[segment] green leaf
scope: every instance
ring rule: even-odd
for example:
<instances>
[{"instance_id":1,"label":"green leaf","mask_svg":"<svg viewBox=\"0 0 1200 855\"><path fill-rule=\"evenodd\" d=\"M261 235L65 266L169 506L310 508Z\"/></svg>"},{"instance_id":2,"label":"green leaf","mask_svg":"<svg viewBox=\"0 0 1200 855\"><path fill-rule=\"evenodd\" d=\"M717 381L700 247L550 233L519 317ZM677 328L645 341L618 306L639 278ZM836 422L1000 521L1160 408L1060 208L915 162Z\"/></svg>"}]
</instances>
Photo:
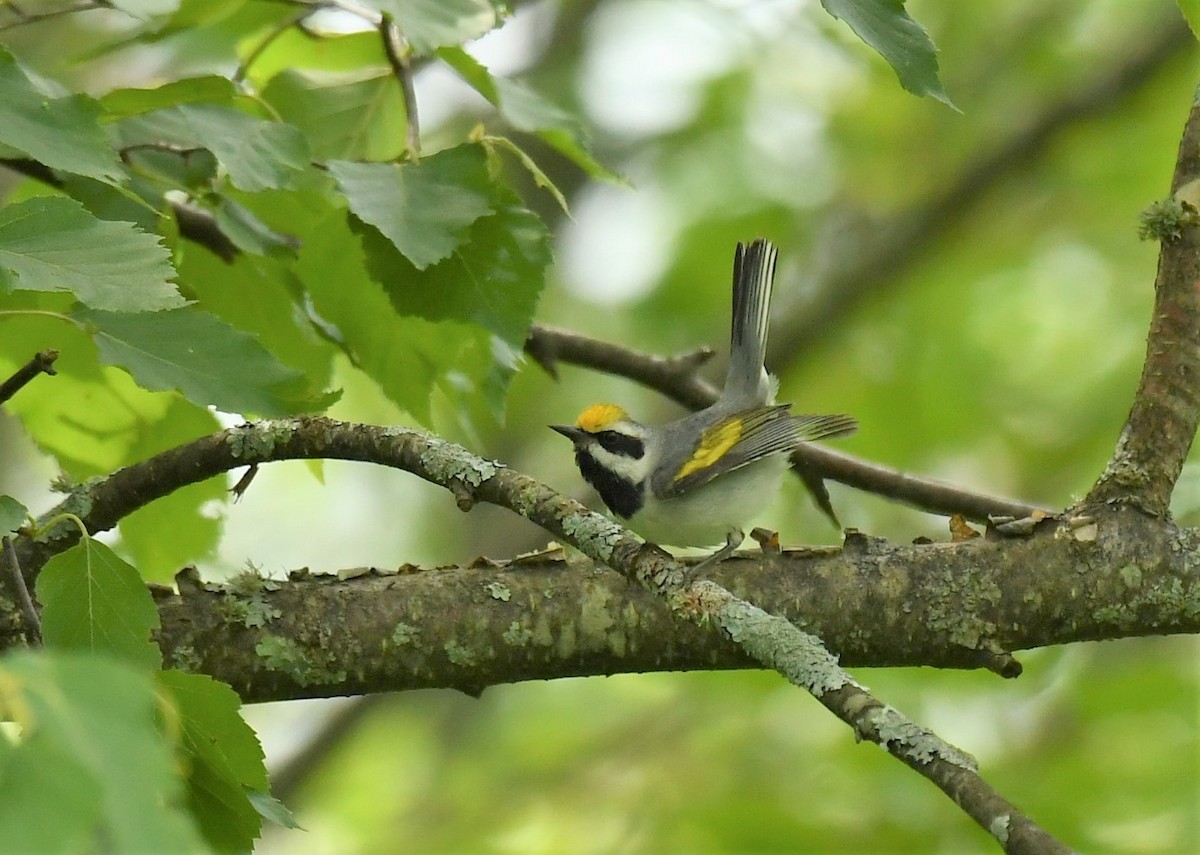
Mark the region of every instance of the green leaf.
<instances>
[{"instance_id":1,"label":"green leaf","mask_svg":"<svg viewBox=\"0 0 1200 855\"><path fill-rule=\"evenodd\" d=\"M428 54L438 47L460 44L480 36L501 24L493 0L364 0L364 3L391 16L414 51L419 54Z\"/></svg>"},{"instance_id":2,"label":"green leaf","mask_svg":"<svg viewBox=\"0 0 1200 855\"><path fill-rule=\"evenodd\" d=\"M81 95L57 98L39 90L7 51L0 47L0 142L18 150L46 166L107 181L120 181L124 175L117 155L99 123L100 111L93 100Z\"/></svg>"},{"instance_id":3,"label":"green leaf","mask_svg":"<svg viewBox=\"0 0 1200 855\"><path fill-rule=\"evenodd\" d=\"M831 16L842 20L868 45L878 52L894 69L903 88L919 96L928 95L954 108L938 77L937 49L925 29L906 13L904 0L821 0L822 5Z\"/></svg>"},{"instance_id":4,"label":"green leaf","mask_svg":"<svg viewBox=\"0 0 1200 855\"><path fill-rule=\"evenodd\" d=\"M189 807L207 841L219 852L247 852L261 831L261 815L250 793L267 791L269 786L262 748L256 735L240 716L241 700L231 688L207 676L169 670L159 673L159 682L168 692L180 724L180 746L186 758L188 798Z\"/></svg>"},{"instance_id":5,"label":"green leaf","mask_svg":"<svg viewBox=\"0 0 1200 855\"><path fill-rule=\"evenodd\" d=\"M147 20L158 17L172 14L178 9L180 0L109 0L109 4L131 16L143 20Z\"/></svg>"},{"instance_id":6,"label":"green leaf","mask_svg":"<svg viewBox=\"0 0 1200 855\"><path fill-rule=\"evenodd\" d=\"M491 210L490 185L484 149L480 145L464 144L423 159L419 163L400 166L333 161L328 166L356 216L375 227L417 268L423 269L448 257L463 241L468 227Z\"/></svg>"},{"instance_id":7,"label":"green leaf","mask_svg":"<svg viewBox=\"0 0 1200 855\"><path fill-rule=\"evenodd\" d=\"M507 123L518 130L536 135L591 176L600 180L621 181L620 177L594 159L590 151L585 130L577 118L548 101L524 84L510 79L494 76L472 56L460 48L442 48L436 55L453 68L459 76L495 107ZM533 173L532 159L527 166Z\"/></svg>"},{"instance_id":8,"label":"green leaf","mask_svg":"<svg viewBox=\"0 0 1200 855\"><path fill-rule=\"evenodd\" d=\"M288 829L302 829L292 813L283 803L266 792L258 791L251 791L247 794L251 802L262 817L278 826Z\"/></svg>"},{"instance_id":9,"label":"green leaf","mask_svg":"<svg viewBox=\"0 0 1200 855\"><path fill-rule=\"evenodd\" d=\"M369 271L383 285L398 313L435 321L448 320L473 323L490 331L515 348L520 348L526 337L551 258L546 227L536 215L508 199L496 205L496 213L478 220L469 230L469 237L451 257L423 271L408 262L372 230L363 230Z\"/></svg>"},{"instance_id":10,"label":"green leaf","mask_svg":"<svg viewBox=\"0 0 1200 855\"><path fill-rule=\"evenodd\" d=\"M272 230L246 208L228 197L222 196L215 211L216 222L221 231L242 251L257 255L272 255L282 257L295 256L296 242L291 237Z\"/></svg>"},{"instance_id":11,"label":"green leaf","mask_svg":"<svg viewBox=\"0 0 1200 855\"><path fill-rule=\"evenodd\" d=\"M217 104L191 103L162 109L125 119L117 125L123 147L165 145L186 149L207 148L228 172L230 179L235 186L248 191L289 186L298 172L309 164L308 147L301 132L288 124L261 120L231 107Z\"/></svg>"},{"instance_id":12,"label":"green leaf","mask_svg":"<svg viewBox=\"0 0 1200 855\"><path fill-rule=\"evenodd\" d=\"M1200 0L1178 0L1178 5L1194 36L1200 39Z\"/></svg>"},{"instance_id":13,"label":"green leaf","mask_svg":"<svg viewBox=\"0 0 1200 855\"><path fill-rule=\"evenodd\" d=\"M113 654L133 664L149 669L161 668L161 651L151 639L151 632L160 626L158 613L150 594L137 570L123 561L104 544L86 536L76 545L50 559L39 574L36 585L37 597L42 606L42 635L47 648L62 650L80 650Z\"/></svg>"},{"instance_id":14,"label":"green leaf","mask_svg":"<svg viewBox=\"0 0 1200 855\"><path fill-rule=\"evenodd\" d=\"M28 509L21 503L8 495L0 495L0 537L12 535L26 522L28 515Z\"/></svg>"},{"instance_id":15,"label":"green leaf","mask_svg":"<svg viewBox=\"0 0 1200 855\"><path fill-rule=\"evenodd\" d=\"M226 104L232 102L236 93L233 82L227 78L216 76L198 76L165 83L159 87L121 89L113 90L100 98L99 103L110 118L122 118L155 110L196 102Z\"/></svg>"},{"instance_id":16,"label":"green leaf","mask_svg":"<svg viewBox=\"0 0 1200 855\"><path fill-rule=\"evenodd\" d=\"M122 547L127 551L143 579L169 583L179 568L208 556L216 546L222 527L222 517L205 511L211 507L219 508L228 500L227 478L222 475L198 483L187 485L153 501L121 519L119 526ZM158 419L140 424L139 435L127 451L127 457L140 461L160 452L216 431L221 427L211 412L177 396L171 396L166 412Z\"/></svg>"},{"instance_id":17,"label":"green leaf","mask_svg":"<svg viewBox=\"0 0 1200 855\"><path fill-rule=\"evenodd\" d=\"M0 666L0 712L21 724L21 739L0 751L0 836L7 852L141 852L200 853L206 850L183 804L183 788L168 744L157 722L158 705L150 675L104 655L56 652L7 655Z\"/></svg>"},{"instance_id":18,"label":"green leaf","mask_svg":"<svg viewBox=\"0 0 1200 855\"><path fill-rule=\"evenodd\" d=\"M184 302L169 279L173 274L169 254L157 237L138 230L132 223L98 220L74 200L61 197L37 197L0 208L0 290L70 291L82 302L95 308L131 312L151 311L180 306Z\"/></svg>"},{"instance_id":19,"label":"green leaf","mask_svg":"<svg viewBox=\"0 0 1200 855\"><path fill-rule=\"evenodd\" d=\"M296 399L294 389L302 374L281 364L252 335L232 327L206 312L188 308L149 314L125 314L81 309L73 315L91 328L103 362L126 369L142 387L154 391L176 389L197 405L212 405L225 412L274 416L298 412L311 402Z\"/></svg>"},{"instance_id":20,"label":"green leaf","mask_svg":"<svg viewBox=\"0 0 1200 855\"><path fill-rule=\"evenodd\" d=\"M350 74L288 70L274 76L262 94L285 120L304 132L315 158L323 160L384 161L396 158L405 151L406 112L400 88L393 74L372 70Z\"/></svg>"},{"instance_id":21,"label":"green leaf","mask_svg":"<svg viewBox=\"0 0 1200 855\"><path fill-rule=\"evenodd\" d=\"M488 136L481 141L493 151L505 150L513 154L530 175L537 186L547 190L558 204L563 213L570 217L569 205L565 196L562 192L529 155L511 140L504 137Z\"/></svg>"}]
</instances>

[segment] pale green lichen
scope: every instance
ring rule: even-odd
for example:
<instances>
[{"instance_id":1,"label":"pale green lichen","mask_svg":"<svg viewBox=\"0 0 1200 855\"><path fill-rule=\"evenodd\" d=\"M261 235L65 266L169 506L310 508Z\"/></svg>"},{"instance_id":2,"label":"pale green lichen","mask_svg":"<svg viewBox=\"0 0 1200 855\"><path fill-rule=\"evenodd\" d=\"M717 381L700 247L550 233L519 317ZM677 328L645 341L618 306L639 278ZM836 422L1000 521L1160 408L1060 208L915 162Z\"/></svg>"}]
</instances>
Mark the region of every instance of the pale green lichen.
<instances>
[{"instance_id":1,"label":"pale green lichen","mask_svg":"<svg viewBox=\"0 0 1200 855\"><path fill-rule=\"evenodd\" d=\"M1010 831L1011 817L1008 813L997 815L989 824L989 832L1003 845L1007 845Z\"/></svg>"},{"instance_id":2,"label":"pale green lichen","mask_svg":"<svg viewBox=\"0 0 1200 855\"><path fill-rule=\"evenodd\" d=\"M228 435L227 442L235 459L240 460L247 457L256 460L269 459L277 446L289 440L296 431L296 423L284 419L247 425L233 430Z\"/></svg>"},{"instance_id":3,"label":"pale green lichen","mask_svg":"<svg viewBox=\"0 0 1200 855\"><path fill-rule=\"evenodd\" d=\"M921 763L928 763L936 758L971 771L977 771L979 765L973 756L946 742L891 707L885 705L866 712L867 721L877 735L880 743L909 758Z\"/></svg>"},{"instance_id":4,"label":"pale green lichen","mask_svg":"<svg viewBox=\"0 0 1200 855\"><path fill-rule=\"evenodd\" d=\"M533 639L534 633L518 621L513 621L507 630L503 633L502 638L506 644L516 647L524 647Z\"/></svg>"},{"instance_id":5,"label":"pale green lichen","mask_svg":"<svg viewBox=\"0 0 1200 855\"><path fill-rule=\"evenodd\" d=\"M202 658L192 643L185 642L177 645L170 652L171 667L190 673L202 673Z\"/></svg>"},{"instance_id":6,"label":"pale green lichen","mask_svg":"<svg viewBox=\"0 0 1200 855\"><path fill-rule=\"evenodd\" d=\"M416 641L420 633L419 628L404 622L398 622L395 626L391 635L391 641L394 646L399 647L410 645Z\"/></svg>"},{"instance_id":7,"label":"pale green lichen","mask_svg":"<svg viewBox=\"0 0 1200 855\"><path fill-rule=\"evenodd\" d=\"M303 648L290 639L271 634L265 634L256 645L255 652L262 659L266 669L284 674L301 686L320 684L326 685L343 682L347 676L345 670L334 670L329 667L329 656L313 650Z\"/></svg>"},{"instance_id":8,"label":"pale green lichen","mask_svg":"<svg viewBox=\"0 0 1200 855\"><path fill-rule=\"evenodd\" d=\"M229 578L222 587L225 596L220 599L217 606L220 613L230 620L238 622L247 628L261 628L266 626L273 620L282 616L282 611L266 602L266 593L279 590L281 586L281 582L261 576L252 564L240 571Z\"/></svg>"},{"instance_id":9,"label":"pale green lichen","mask_svg":"<svg viewBox=\"0 0 1200 855\"><path fill-rule=\"evenodd\" d=\"M451 663L455 665L467 667L473 666L477 664L474 652L467 648L459 644L454 640L450 640L443 646Z\"/></svg>"},{"instance_id":10,"label":"pale green lichen","mask_svg":"<svg viewBox=\"0 0 1200 855\"><path fill-rule=\"evenodd\" d=\"M1176 197L1171 197L1153 203L1144 210L1140 216L1138 235L1142 240L1157 240L1161 242L1170 242L1180 238L1184 228L1194 226L1199 222L1196 208L1189 203Z\"/></svg>"},{"instance_id":11,"label":"pale green lichen","mask_svg":"<svg viewBox=\"0 0 1200 855\"><path fill-rule=\"evenodd\" d=\"M1132 589L1140 587L1142 582L1142 569L1135 564L1128 564L1121 567L1118 571L1119 575L1126 587Z\"/></svg>"},{"instance_id":12,"label":"pale green lichen","mask_svg":"<svg viewBox=\"0 0 1200 855\"><path fill-rule=\"evenodd\" d=\"M510 601L511 597L511 591L508 587L498 582L493 581L486 584L485 588L489 593L492 598L504 602Z\"/></svg>"}]
</instances>

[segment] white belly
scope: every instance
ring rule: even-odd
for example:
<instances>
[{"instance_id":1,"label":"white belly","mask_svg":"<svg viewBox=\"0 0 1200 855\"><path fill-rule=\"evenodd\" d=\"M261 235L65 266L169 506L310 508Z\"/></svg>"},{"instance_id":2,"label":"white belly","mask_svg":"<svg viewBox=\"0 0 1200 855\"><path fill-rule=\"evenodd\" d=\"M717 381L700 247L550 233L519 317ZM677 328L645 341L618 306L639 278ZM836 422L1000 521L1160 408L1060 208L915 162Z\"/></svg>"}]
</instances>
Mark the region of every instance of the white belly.
<instances>
[{"instance_id":1,"label":"white belly","mask_svg":"<svg viewBox=\"0 0 1200 855\"><path fill-rule=\"evenodd\" d=\"M731 530L742 529L756 519L778 495L782 481L788 469L788 457L781 452L714 479L692 493L651 503L627 521L627 526L650 542L674 546L712 546L722 544Z\"/></svg>"}]
</instances>

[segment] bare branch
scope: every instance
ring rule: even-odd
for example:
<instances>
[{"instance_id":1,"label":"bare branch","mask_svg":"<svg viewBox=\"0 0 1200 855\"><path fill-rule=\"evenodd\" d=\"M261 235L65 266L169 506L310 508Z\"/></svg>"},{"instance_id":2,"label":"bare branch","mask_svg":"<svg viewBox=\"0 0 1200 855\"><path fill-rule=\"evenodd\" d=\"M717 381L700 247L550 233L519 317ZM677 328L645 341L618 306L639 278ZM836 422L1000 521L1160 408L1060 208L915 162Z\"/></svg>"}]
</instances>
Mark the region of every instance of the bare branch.
<instances>
[{"instance_id":1,"label":"bare branch","mask_svg":"<svg viewBox=\"0 0 1200 855\"><path fill-rule=\"evenodd\" d=\"M60 353L52 348L35 354L29 361L0 384L0 404L10 400L17 392L40 374L56 375L54 364Z\"/></svg>"},{"instance_id":2,"label":"bare branch","mask_svg":"<svg viewBox=\"0 0 1200 855\"><path fill-rule=\"evenodd\" d=\"M378 25L386 55L394 76L400 85L405 107L406 137L406 149L409 160L416 162L420 156L420 127L410 54L410 50L402 34L389 14L384 13Z\"/></svg>"},{"instance_id":3,"label":"bare branch","mask_svg":"<svg viewBox=\"0 0 1200 855\"><path fill-rule=\"evenodd\" d=\"M1086 498L1085 504L1128 502L1158 516L1168 514L1170 498L1200 422L1200 294L1196 293L1200 274L1200 229L1196 224L1196 206L1200 200L1200 104L1194 101L1184 130L1171 189L1181 216L1162 234L1153 313L1148 334L1147 355L1132 408L1106 470Z\"/></svg>"},{"instance_id":4,"label":"bare branch","mask_svg":"<svg viewBox=\"0 0 1200 855\"><path fill-rule=\"evenodd\" d=\"M12 543L11 537L5 536L2 540L2 549L5 563L25 621L24 632L25 636L30 643L36 646L41 646L41 624L40 617L31 597L19 564L17 556Z\"/></svg>"}]
</instances>

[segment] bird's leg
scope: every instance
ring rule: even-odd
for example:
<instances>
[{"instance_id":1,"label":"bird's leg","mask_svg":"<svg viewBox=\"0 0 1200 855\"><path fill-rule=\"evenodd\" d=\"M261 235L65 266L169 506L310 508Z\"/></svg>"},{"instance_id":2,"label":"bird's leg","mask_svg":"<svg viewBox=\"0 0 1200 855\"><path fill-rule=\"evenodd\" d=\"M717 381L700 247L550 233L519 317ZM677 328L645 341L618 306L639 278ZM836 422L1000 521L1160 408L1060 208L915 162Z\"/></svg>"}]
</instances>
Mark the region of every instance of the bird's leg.
<instances>
[{"instance_id":1,"label":"bird's leg","mask_svg":"<svg viewBox=\"0 0 1200 855\"><path fill-rule=\"evenodd\" d=\"M730 557L746 538L741 529L731 529L727 534L725 545L689 569L689 577L694 579L699 572L706 568L719 563Z\"/></svg>"}]
</instances>

